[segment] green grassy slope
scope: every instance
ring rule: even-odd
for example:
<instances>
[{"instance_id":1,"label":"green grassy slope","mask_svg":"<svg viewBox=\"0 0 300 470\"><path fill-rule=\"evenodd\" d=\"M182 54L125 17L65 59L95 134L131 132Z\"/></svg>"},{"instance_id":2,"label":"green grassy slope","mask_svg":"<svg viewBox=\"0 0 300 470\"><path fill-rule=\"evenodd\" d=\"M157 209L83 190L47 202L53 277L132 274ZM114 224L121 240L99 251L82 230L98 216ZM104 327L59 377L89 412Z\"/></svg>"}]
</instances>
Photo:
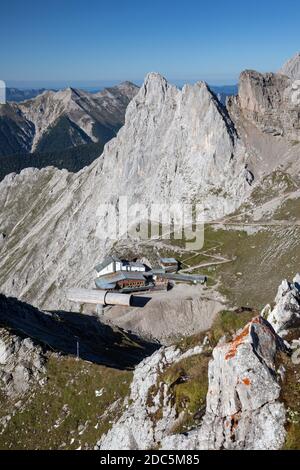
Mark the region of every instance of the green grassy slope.
<instances>
[{"instance_id":1,"label":"green grassy slope","mask_svg":"<svg viewBox=\"0 0 300 470\"><path fill-rule=\"evenodd\" d=\"M42 387L37 387L31 391L22 407L11 419L8 425L0 437L0 449L79 449L92 449L103 433L108 431L112 420L117 418L122 410L123 399L128 393L132 375L132 371L122 371L105 367L69 357L60 357L52 356L48 362L46 378L48 382ZM96 391L102 395L96 397Z\"/></svg>"}]
</instances>

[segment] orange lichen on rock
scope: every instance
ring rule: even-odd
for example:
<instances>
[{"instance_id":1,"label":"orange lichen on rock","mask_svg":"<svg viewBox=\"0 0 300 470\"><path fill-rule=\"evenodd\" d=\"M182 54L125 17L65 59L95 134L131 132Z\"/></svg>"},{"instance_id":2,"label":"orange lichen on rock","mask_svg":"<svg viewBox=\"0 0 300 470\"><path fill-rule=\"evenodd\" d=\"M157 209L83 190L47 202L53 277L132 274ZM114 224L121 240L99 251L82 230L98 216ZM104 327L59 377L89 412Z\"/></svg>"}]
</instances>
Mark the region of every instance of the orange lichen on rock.
<instances>
[{"instance_id":1,"label":"orange lichen on rock","mask_svg":"<svg viewBox=\"0 0 300 470\"><path fill-rule=\"evenodd\" d=\"M256 316L247 324L240 334L235 337L229 345L229 349L225 356L226 361L227 360L232 358L235 357L237 351L237 347L244 342L245 338L249 335L251 325L255 323L259 323L260 324L271 334L271 333L263 324L262 319L260 316Z\"/></svg>"},{"instance_id":2,"label":"orange lichen on rock","mask_svg":"<svg viewBox=\"0 0 300 470\"><path fill-rule=\"evenodd\" d=\"M238 336L236 336L230 344L230 346L228 351L225 356L225 360L231 359L231 358L235 357L237 350L238 346L243 343L245 339L248 335L250 330L250 327L251 323L249 323Z\"/></svg>"},{"instance_id":3,"label":"orange lichen on rock","mask_svg":"<svg viewBox=\"0 0 300 470\"><path fill-rule=\"evenodd\" d=\"M251 382L249 378L243 378L242 380L243 384L247 385L248 387L251 383Z\"/></svg>"}]
</instances>

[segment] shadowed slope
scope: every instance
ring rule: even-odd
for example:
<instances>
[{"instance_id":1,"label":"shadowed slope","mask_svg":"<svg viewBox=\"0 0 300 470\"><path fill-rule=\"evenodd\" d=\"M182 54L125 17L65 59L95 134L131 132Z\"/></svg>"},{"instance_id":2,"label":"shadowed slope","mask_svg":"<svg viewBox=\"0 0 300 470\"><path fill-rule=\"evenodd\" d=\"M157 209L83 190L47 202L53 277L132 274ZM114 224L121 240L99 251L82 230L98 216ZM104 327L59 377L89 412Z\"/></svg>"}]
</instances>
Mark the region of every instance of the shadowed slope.
<instances>
[{"instance_id":1,"label":"shadowed slope","mask_svg":"<svg viewBox=\"0 0 300 470\"><path fill-rule=\"evenodd\" d=\"M127 334L119 329L102 324L94 317L76 313L62 312L43 312L23 302L0 295L0 325L23 337L29 337L46 350L59 352L65 355L77 355L77 341L79 345L79 354L80 358L99 364L120 369L130 369L138 363L146 356L152 353L159 345L146 342L132 335Z\"/></svg>"}]
</instances>

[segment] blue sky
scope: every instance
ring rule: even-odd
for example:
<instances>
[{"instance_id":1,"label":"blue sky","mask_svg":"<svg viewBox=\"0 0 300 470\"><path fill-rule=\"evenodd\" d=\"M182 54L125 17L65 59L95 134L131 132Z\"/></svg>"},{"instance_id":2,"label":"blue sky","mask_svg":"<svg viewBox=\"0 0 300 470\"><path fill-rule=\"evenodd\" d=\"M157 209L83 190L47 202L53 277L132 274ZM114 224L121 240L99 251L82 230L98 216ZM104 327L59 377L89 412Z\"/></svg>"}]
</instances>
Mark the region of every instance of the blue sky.
<instances>
[{"instance_id":1,"label":"blue sky","mask_svg":"<svg viewBox=\"0 0 300 470\"><path fill-rule=\"evenodd\" d=\"M277 70L285 60L300 50L300 2L291 0L282 2L265 0L237 1L156 0L142 1L111 0L61 1L10 0L1 3L0 54L0 78L12 85L22 84L26 86L89 85L112 83L127 79L140 82L148 71L158 71L175 83L203 79L212 84L230 84L236 82L240 71L247 68L263 71Z\"/></svg>"}]
</instances>

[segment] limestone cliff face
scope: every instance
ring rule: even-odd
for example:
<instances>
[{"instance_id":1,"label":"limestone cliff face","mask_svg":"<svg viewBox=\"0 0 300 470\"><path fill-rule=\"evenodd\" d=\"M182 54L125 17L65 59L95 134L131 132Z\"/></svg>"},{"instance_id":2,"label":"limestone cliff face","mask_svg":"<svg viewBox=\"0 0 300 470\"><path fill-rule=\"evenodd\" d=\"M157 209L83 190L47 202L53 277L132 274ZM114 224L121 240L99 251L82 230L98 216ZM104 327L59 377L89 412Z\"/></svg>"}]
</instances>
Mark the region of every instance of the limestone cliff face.
<instances>
[{"instance_id":1,"label":"limestone cliff face","mask_svg":"<svg viewBox=\"0 0 300 470\"><path fill-rule=\"evenodd\" d=\"M148 206L151 202L170 203L179 200L204 202L207 217L212 219L235 210L247 196L250 187L244 174L245 156L244 148L226 111L203 82L180 89L170 85L158 74L150 73L137 95L128 106L124 127L119 131L118 135L107 144L101 157L90 166L75 174L48 168L40 171L31 169L24 170L18 175L8 175L0 185L0 199L1 205L0 230L6 237L1 249L0 272L0 283L2 292L23 298L36 305L49 308L66 307L64 288L68 286L87 286L92 284L92 271L95 261L102 258L109 243L96 237L105 219L97 213L99 204L109 202L115 205L120 196L127 196L129 205L140 201Z\"/></svg>"},{"instance_id":2,"label":"limestone cliff face","mask_svg":"<svg viewBox=\"0 0 300 470\"><path fill-rule=\"evenodd\" d=\"M206 402L206 412L200 427L184 436L167 436L162 443L162 448L169 449L176 447L180 449L212 449L216 450L225 449L279 449L283 446L286 434L284 426L285 422L285 409L283 404L279 401L280 387L276 373L275 357L278 350L286 349L280 337L275 335L270 325L259 316L253 320L235 337L231 343L218 346L213 350L213 358L209 365L208 373L209 379L209 387Z\"/></svg>"},{"instance_id":3,"label":"limestone cliff face","mask_svg":"<svg viewBox=\"0 0 300 470\"><path fill-rule=\"evenodd\" d=\"M263 74L253 71L243 71L240 77L238 97L232 101L236 101L244 118L250 121L262 131L267 134L284 137L290 140L298 141L300 138L300 120L299 116L300 110L300 101L297 96L297 91L294 89L293 80L284 75L271 73Z\"/></svg>"},{"instance_id":4,"label":"limestone cliff face","mask_svg":"<svg viewBox=\"0 0 300 470\"><path fill-rule=\"evenodd\" d=\"M278 74L270 73L262 74L251 70L247 70L240 75L239 92L238 97L229 102L230 107L234 102L238 107L244 119L248 120L256 126L264 133L272 136L283 137L291 141L298 141L300 138L300 120L299 116L300 110L300 101L297 97L292 80L286 76Z\"/></svg>"},{"instance_id":5,"label":"limestone cliff face","mask_svg":"<svg viewBox=\"0 0 300 470\"><path fill-rule=\"evenodd\" d=\"M237 136L232 122L224 109L210 91L205 83L199 82L193 86L187 85L181 90L168 84L165 79L158 74L153 73L148 75L138 95L130 104L127 110L125 125L120 131L116 140L112 140L106 147L101 162L101 169L103 176L110 175L111 184L102 189L102 195L105 188L108 198L112 193L112 188L119 187L134 203L140 195L143 201L170 202L175 199L196 200L205 203L209 218L228 212L244 197L248 186L243 171L244 160L243 147ZM233 177L235 184L231 185ZM219 193L219 197L214 196Z\"/></svg>"}]
</instances>

